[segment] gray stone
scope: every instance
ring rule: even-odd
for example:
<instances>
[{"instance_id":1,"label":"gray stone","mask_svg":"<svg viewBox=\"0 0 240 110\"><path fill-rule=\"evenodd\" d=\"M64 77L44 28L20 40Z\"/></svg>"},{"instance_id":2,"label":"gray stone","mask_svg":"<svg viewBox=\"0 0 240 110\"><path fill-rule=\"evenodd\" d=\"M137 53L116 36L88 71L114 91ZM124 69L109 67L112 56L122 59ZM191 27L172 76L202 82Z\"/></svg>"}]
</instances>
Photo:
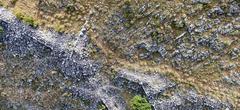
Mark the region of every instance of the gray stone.
<instances>
[{"instance_id":1,"label":"gray stone","mask_svg":"<svg viewBox=\"0 0 240 110\"><path fill-rule=\"evenodd\" d=\"M165 58L168 53L164 47L162 46L160 46L158 50L158 51L160 54L162 58Z\"/></svg>"},{"instance_id":2,"label":"gray stone","mask_svg":"<svg viewBox=\"0 0 240 110\"><path fill-rule=\"evenodd\" d=\"M192 91L188 91L187 93L178 93L171 96L170 98L166 99L155 100L149 101L152 103L155 110L167 110L165 109L172 110L197 110L208 109L212 110L225 109L232 109L232 105L225 103L220 102L217 100L213 99L209 97L203 97L199 95Z\"/></svg>"},{"instance_id":3,"label":"gray stone","mask_svg":"<svg viewBox=\"0 0 240 110\"><path fill-rule=\"evenodd\" d=\"M140 59L151 59L151 53L149 52L145 53L143 53L139 54Z\"/></svg>"},{"instance_id":4,"label":"gray stone","mask_svg":"<svg viewBox=\"0 0 240 110\"><path fill-rule=\"evenodd\" d=\"M199 3L206 4L210 3L210 0L192 0L193 3Z\"/></svg>"},{"instance_id":5,"label":"gray stone","mask_svg":"<svg viewBox=\"0 0 240 110\"><path fill-rule=\"evenodd\" d=\"M219 33L224 35L227 34L228 34L233 31L234 28L232 23L227 23L229 24L226 24L222 26L219 27L218 30Z\"/></svg>"},{"instance_id":6,"label":"gray stone","mask_svg":"<svg viewBox=\"0 0 240 110\"><path fill-rule=\"evenodd\" d=\"M240 49L238 48L233 48L230 52L231 59L235 59L239 57L240 55Z\"/></svg>"},{"instance_id":7,"label":"gray stone","mask_svg":"<svg viewBox=\"0 0 240 110\"><path fill-rule=\"evenodd\" d=\"M240 8L238 4L237 3L235 4L230 5L229 9L229 13L234 14L235 15L240 13Z\"/></svg>"},{"instance_id":8,"label":"gray stone","mask_svg":"<svg viewBox=\"0 0 240 110\"><path fill-rule=\"evenodd\" d=\"M233 72L233 74L232 72L230 76L226 76L222 79L229 84L234 85L240 85L240 73L236 72Z\"/></svg>"},{"instance_id":9,"label":"gray stone","mask_svg":"<svg viewBox=\"0 0 240 110\"><path fill-rule=\"evenodd\" d=\"M148 99L152 99L157 97L158 95L162 93L167 89L171 88L175 86L175 83L174 83L167 79L161 76L156 73L157 74L148 75L143 73L130 71L126 70L122 70L118 72L118 76L115 78L114 82L116 86L124 88L127 88L142 94L144 94L146 95Z\"/></svg>"},{"instance_id":10,"label":"gray stone","mask_svg":"<svg viewBox=\"0 0 240 110\"><path fill-rule=\"evenodd\" d=\"M24 57L29 55L33 55L39 57L46 55L56 58L51 61L56 63L54 65L61 69L63 73L67 76L77 79L79 78L83 78L86 76L90 76L95 74L98 70L100 66L87 58L88 56L86 45L88 44L88 40L87 36L81 37L82 38L76 37L72 37L72 35L58 35L57 33L51 32L47 32L43 33L43 32L32 28L32 27L25 25L21 22L14 18L13 16L11 20L9 20L1 16L0 17L1 21L0 24L5 28L6 32L7 33L3 36L4 44L8 46L7 47L6 49L10 55L10 53L15 56ZM5 14L10 14L10 12L5 12ZM82 33L86 33L84 28ZM38 73L42 73L44 71L38 71ZM80 39L75 39L75 38L79 38ZM54 64L50 64L48 65L52 65Z\"/></svg>"}]
</instances>

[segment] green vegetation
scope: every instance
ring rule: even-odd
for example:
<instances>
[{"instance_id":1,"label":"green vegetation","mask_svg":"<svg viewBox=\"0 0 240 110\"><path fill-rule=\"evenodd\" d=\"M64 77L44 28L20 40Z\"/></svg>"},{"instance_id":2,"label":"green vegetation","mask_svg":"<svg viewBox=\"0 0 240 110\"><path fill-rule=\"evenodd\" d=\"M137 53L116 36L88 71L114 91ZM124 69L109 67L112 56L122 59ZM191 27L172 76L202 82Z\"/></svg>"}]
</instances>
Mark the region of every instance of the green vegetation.
<instances>
[{"instance_id":1,"label":"green vegetation","mask_svg":"<svg viewBox=\"0 0 240 110\"><path fill-rule=\"evenodd\" d=\"M99 109L97 110L107 110L107 107L103 104L99 104L97 108Z\"/></svg>"},{"instance_id":2,"label":"green vegetation","mask_svg":"<svg viewBox=\"0 0 240 110\"><path fill-rule=\"evenodd\" d=\"M33 27L37 27L38 25L38 24L32 17L26 16L21 13L16 13L16 17L21 20L28 24L29 25Z\"/></svg>"},{"instance_id":3,"label":"green vegetation","mask_svg":"<svg viewBox=\"0 0 240 110\"><path fill-rule=\"evenodd\" d=\"M232 32L231 31L230 35L235 36L240 35L240 31L238 30L236 30Z\"/></svg>"},{"instance_id":4,"label":"green vegetation","mask_svg":"<svg viewBox=\"0 0 240 110\"><path fill-rule=\"evenodd\" d=\"M136 95L138 96L134 96L132 100L131 98L130 105L131 109L134 110L152 110L151 107L151 106L146 99L147 98L140 97L142 96Z\"/></svg>"},{"instance_id":5,"label":"green vegetation","mask_svg":"<svg viewBox=\"0 0 240 110\"><path fill-rule=\"evenodd\" d=\"M3 28L0 26L0 34L4 32Z\"/></svg>"},{"instance_id":6,"label":"green vegetation","mask_svg":"<svg viewBox=\"0 0 240 110\"><path fill-rule=\"evenodd\" d=\"M134 20L135 14L132 6L131 5L130 0L126 0L124 3L123 7L121 8L123 8L122 11L124 18L128 20L124 23L124 26L128 28L132 26L134 22Z\"/></svg>"},{"instance_id":7,"label":"green vegetation","mask_svg":"<svg viewBox=\"0 0 240 110\"><path fill-rule=\"evenodd\" d=\"M185 27L186 27L186 25L184 21L182 20L178 20L176 21L172 21L171 26L173 29L181 30L182 29Z\"/></svg>"},{"instance_id":8,"label":"green vegetation","mask_svg":"<svg viewBox=\"0 0 240 110\"><path fill-rule=\"evenodd\" d=\"M157 44L159 44L164 41L164 37L159 35L160 34L156 31L155 31L151 33L151 37L154 42L155 40Z\"/></svg>"},{"instance_id":9,"label":"green vegetation","mask_svg":"<svg viewBox=\"0 0 240 110\"><path fill-rule=\"evenodd\" d=\"M64 30L65 26L63 25L58 24L54 26L55 31L60 32L60 33L64 32Z\"/></svg>"},{"instance_id":10,"label":"green vegetation","mask_svg":"<svg viewBox=\"0 0 240 110\"><path fill-rule=\"evenodd\" d=\"M80 99L83 103L84 105L89 106L91 103L91 101L82 97L80 97Z\"/></svg>"}]
</instances>

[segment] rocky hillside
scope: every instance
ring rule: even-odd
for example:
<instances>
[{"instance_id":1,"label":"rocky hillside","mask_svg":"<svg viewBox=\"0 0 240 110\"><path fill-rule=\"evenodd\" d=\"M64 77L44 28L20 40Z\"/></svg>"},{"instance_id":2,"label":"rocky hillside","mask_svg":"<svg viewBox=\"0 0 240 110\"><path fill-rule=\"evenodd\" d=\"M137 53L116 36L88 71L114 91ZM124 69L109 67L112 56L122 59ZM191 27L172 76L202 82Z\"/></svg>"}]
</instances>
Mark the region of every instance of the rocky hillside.
<instances>
[{"instance_id":1,"label":"rocky hillside","mask_svg":"<svg viewBox=\"0 0 240 110\"><path fill-rule=\"evenodd\" d=\"M240 106L240 0L0 0L0 109L7 110L17 109L42 110L48 109L65 110L185 110L238 110Z\"/></svg>"}]
</instances>

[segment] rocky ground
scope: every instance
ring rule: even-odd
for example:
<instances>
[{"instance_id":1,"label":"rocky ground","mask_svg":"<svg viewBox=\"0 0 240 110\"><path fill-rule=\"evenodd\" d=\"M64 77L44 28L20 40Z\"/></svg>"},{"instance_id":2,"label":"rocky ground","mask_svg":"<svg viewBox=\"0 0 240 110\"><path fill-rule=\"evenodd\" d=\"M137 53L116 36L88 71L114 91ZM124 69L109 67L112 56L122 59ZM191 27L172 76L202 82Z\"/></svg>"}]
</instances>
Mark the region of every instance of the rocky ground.
<instances>
[{"instance_id":1,"label":"rocky ground","mask_svg":"<svg viewBox=\"0 0 240 110\"><path fill-rule=\"evenodd\" d=\"M238 110L240 106L240 6L240 0L126 0L114 0L110 1L98 0L12 0L9 1L0 0L0 4L4 6L0 8L0 105L0 109L8 109L53 109L114 110L134 110L131 104L134 96L139 95L146 98L152 109L159 110Z\"/></svg>"}]
</instances>

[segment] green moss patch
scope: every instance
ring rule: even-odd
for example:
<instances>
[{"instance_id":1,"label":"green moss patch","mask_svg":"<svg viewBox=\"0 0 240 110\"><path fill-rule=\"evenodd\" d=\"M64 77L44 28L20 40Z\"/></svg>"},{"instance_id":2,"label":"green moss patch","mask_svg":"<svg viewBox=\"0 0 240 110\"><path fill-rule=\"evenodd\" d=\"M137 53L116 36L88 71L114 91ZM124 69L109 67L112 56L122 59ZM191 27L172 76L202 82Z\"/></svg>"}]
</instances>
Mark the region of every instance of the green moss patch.
<instances>
[{"instance_id":1,"label":"green moss patch","mask_svg":"<svg viewBox=\"0 0 240 110\"><path fill-rule=\"evenodd\" d=\"M132 100L131 98L130 104L131 110L152 110L151 107L151 106L147 100L145 100L147 99L142 97L138 95L136 96L134 96Z\"/></svg>"},{"instance_id":2,"label":"green moss patch","mask_svg":"<svg viewBox=\"0 0 240 110\"><path fill-rule=\"evenodd\" d=\"M4 32L3 27L0 26L0 34Z\"/></svg>"}]
</instances>

